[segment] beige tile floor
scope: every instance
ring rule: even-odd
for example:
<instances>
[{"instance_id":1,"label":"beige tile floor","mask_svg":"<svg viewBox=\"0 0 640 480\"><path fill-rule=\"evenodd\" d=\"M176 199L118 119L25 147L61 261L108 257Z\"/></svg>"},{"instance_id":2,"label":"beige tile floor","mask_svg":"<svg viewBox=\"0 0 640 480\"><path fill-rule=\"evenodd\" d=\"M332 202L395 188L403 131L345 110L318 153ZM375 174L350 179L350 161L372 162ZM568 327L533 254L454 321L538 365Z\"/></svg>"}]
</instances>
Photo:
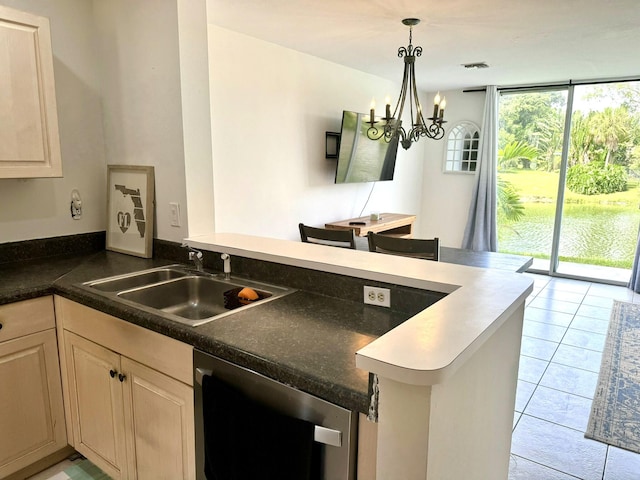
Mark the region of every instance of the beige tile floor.
<instances>
[{"instance_id":1,"label":"beige tile floor","mask_svg":"<svg viewBox=\"0 0 640 480\"><path fill-rule=\"evenodd\" d=\"M584 438L596 383L613 300L640 303L640 296L623 287L537 275L531 275L535 283L525 311L512 445L510 480L640 480L640 455Z\"/></svg>"}]
</instances>

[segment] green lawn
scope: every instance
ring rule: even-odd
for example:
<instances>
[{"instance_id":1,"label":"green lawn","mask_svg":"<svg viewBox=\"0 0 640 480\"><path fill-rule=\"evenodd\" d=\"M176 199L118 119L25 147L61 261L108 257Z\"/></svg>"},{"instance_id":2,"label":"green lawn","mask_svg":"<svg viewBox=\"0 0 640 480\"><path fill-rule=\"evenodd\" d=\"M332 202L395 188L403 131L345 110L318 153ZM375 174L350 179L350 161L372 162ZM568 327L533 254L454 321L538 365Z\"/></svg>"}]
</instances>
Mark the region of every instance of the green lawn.
<instances>
[{"instance_id":1,"label":"green lawn","mask_svg":"<svg viewBox=\"0 0 640 480\"><path fill-rule=\"evenodd\" d=\"M544 202L554 201L557 197L559 173L534 170L510 170L498 172L499 177L511 183L517 189L524 203L539 201ZM609 204L627 204L630 208L637 209L640 203L640 189L638 180L629 180L627 191L610 194L596 195L585 195L574 193L567 189L565 191L565 202L570 203Z\"/></svg>"}]
</instances>

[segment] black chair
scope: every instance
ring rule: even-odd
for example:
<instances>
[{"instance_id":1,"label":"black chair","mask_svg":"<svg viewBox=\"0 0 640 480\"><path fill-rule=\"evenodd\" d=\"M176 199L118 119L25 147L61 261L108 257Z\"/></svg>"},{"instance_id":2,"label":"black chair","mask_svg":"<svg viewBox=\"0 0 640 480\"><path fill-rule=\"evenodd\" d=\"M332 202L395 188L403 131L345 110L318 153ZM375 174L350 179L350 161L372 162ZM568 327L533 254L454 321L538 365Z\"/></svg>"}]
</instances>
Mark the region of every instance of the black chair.
<instances>
[{"instance_id":1,"label":"black chair","mask_svg":"<svg viewBox=\"0 0 640 480\"><path fill-rule=\"evenodd\" d=\"M399 255L404 256L430 260L438 261L440 251L439 238L427 239L421 239L403 238L377 234L369 231L368 236L369 251L374 252Z\"/></svg>"},{"instance_id":2,"label":"black chair","mask_svg":"<svg viewBox=\"0 0 640 480\"><path fill-rule=\"evenodd\" d=\"M307 226L300 222L299 226L300 234L302 242L333 246L345 248L356 249L355 240L355 234L353 229L345 230L337 230L313 227Z\"/></svg>"}]
</instances>

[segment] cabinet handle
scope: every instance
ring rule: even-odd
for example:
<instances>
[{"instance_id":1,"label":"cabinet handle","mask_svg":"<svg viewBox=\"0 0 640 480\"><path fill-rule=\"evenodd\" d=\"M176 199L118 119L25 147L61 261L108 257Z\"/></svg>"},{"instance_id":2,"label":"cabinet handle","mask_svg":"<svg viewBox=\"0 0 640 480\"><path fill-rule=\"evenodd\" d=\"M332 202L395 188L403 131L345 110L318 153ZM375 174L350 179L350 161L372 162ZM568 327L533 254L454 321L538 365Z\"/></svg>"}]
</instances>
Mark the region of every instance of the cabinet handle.
<instances>
[{"instance_id":1,"label":"cabinet handle","mask_svg":"<svg viewBox=\"0 0 640 480\"><path fill-rule=\"evenodd\" d=\"M121 373L118 376L118 377L120 381L120 382L124 382L125 378L126 380L126 375L125 375Z\"/></svg>"},{"instance_id":2,"label":"cabinet handle","mask_svg":"<svg viewBox=\"0 0 640 480\"><path fill-rule=\"evenodd\" d=\"M0 325L0 331L3 327L2 323L1 322Z\"/></svg>"},{"instance_id":3,"label":"cabinet handle","mask_svg":"<svg viewBox=\"0 0 640 480\"><path fill-rule=\"evenodd\" d=\"M109 373L110 373L111 378L113 378L117 375L117 371L116 371L112 369L111 369Z\"/></svg>"}]
</instances>

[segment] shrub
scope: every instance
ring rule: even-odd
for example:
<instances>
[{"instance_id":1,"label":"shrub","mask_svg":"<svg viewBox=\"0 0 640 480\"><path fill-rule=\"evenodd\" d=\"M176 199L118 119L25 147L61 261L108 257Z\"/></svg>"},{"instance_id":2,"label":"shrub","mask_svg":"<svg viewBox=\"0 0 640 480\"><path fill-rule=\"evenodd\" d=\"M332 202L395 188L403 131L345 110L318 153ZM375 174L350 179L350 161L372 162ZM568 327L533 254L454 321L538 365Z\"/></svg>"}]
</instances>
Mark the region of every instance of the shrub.
<instances>
[{"instance_id":1,"label":"shrub","mask_svg":"<svg viewBox=\"0 0 640 480\"><path fill-rule=\"evenodd\" d=\"M580 164L570 167L567 172L566 185L571 191L580 194L589 195L606 194L623 191L627 190L627 174L623 167L616 165L602 165L591 163L589 164Z\"/></svg>"}]
</instances>

